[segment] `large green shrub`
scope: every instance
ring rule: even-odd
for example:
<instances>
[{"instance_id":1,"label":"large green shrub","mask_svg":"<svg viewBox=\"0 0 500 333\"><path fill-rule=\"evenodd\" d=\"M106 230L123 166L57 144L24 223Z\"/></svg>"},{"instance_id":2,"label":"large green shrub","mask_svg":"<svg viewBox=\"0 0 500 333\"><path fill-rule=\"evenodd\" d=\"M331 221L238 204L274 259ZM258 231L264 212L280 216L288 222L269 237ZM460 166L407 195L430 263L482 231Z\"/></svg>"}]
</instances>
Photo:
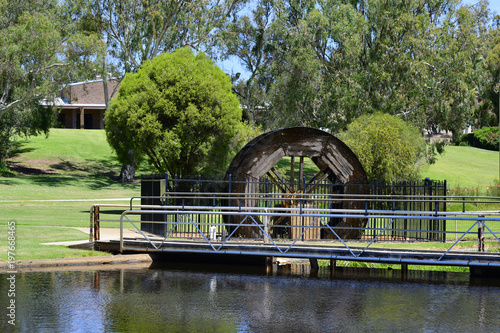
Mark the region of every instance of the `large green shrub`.
<instances>
[{"instance_id":1,"label":"large green shrub","mask_svg":"<svg viewBox=\"0 0 500 333\"><path fill-rule=\"evenodd\" d=\"M478 142L480 148L491 150L499 150L499 127L484 127L474 132L474 136Z\"/></svg>"},{"instance_id":2,"label":"large green shrub","mask_svg":"<svg viewBox=\"0 0 500 333\"><path fill-rule=\"evenodd\" d=\"M412 125L395 116L379 113L362 116L350 124L345 131L337 136L342 140L355 152L366 171L369 178L388 181L413 180L418 179L419 173L422 167L427 164L426 158L426 143L418 129Z\"/></svg>"},{"instance_id":3,"label":"large green shrub","mask_svg":"<svg viewBox=\"0 0 500 333\"><path fill-rule=\"evenodd\" d=\"M190 48L182 48L170 54L164 54L144 63L136 74L128 74L121 84L117 98L113 100L105 119L107 140L117 153L121 163L128 163L145 157L158 172L163 173L168 172L172 175L215 174L223 174L233 155L234 144L238 131L242 129L241 111L237 97L232 93L232 86L229 78L212 60L202 53L194 55Z\"/></svg>"}]
</instances>

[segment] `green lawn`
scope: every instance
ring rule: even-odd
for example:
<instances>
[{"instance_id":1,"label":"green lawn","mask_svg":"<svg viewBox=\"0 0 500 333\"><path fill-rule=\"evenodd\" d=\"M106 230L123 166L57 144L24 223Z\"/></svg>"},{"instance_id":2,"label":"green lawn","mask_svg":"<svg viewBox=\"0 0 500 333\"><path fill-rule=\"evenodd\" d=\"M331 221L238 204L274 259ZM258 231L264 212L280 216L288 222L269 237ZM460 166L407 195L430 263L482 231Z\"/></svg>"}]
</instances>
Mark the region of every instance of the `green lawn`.
<instances>
[{"instance_id":1,"label":"green lawn","mask_svg":"<svg viewBox=\"0 0 500 333\"><path fill-rule=\"evenodd\" d=\"M51 259L56 258L84 257L91 256L102 256L111 254L95 251L72 249L62 245L41 245L44 243L48 243L62 241L74 241L87 240L88 236L83 232L73 229L65 227L24 226L16 226L15 233L16 242L14 251L16 260ZM5 261L8 253L7 242L2 241L7 238L8 232L6 223L0 226L0 234L4 235L0 244L0 252L2 255L0 259Z\"/></svg>"},{"instance_id":2,"label":"green lawn","mask_svg":"<svg viewBox=\"0 0 500 333\"><path fill-rule=\"evenodd\" d=\"M90 207L95 203L129 204L129 197L140 195L140 184L136 182L130 184L117 181L121 166L106 141L105 132L100 130L52 129L48 138L44 136L32 137L28 139L18 139L15 152L11 159L14 169L29 175L20 174L14 177L0 177L0 232L6 236L0 238L0 249L3 259L7 242L7 221L15 220L17 241L16 253L19 259L29 259L63 257L97 255L105 255L100 252L76 250L54 245L48 246L39 243L75 240L82 240L88 238L84 233L66 227L88 227L90 223L89 214ZM114 223L103 223L103 227L118 226ZM146 168L139 171L148 172Z\"/></svg>"},{"instance_id":3,"label":"green lawn","mask_svg":"<svg viewBox=\"0 0 500 333\"><path fill-rule=\"evenodd\" d=\"M444 155L438 156L437 162L429 167L429 169L424 171L423 176L431 179L440 180L447 180L448 188L478 188L480 193L484 193L487 186L492 185L495 179L500 181L500 159L499 152L480 149L471 147L455 146L446 146Z\"/></svg>"},{"instance_id":4,"label":"green lawn","mask_svg":"<svg viewBox=\"0 0 500 333\"><path fill-rule=\"evenodd\" d=\"M56 171L60 175L83 175L94 174L109 175L119 173L120 167L112 150L106 141L105 132L100 130L81 130L59 129L52 129L48 137L43 136L31 137L27 139L19 138L15 145L16 149L12 160L22 162L27 166L39 167L46 170L49 173Z\"/></svg>"}]
</instances>

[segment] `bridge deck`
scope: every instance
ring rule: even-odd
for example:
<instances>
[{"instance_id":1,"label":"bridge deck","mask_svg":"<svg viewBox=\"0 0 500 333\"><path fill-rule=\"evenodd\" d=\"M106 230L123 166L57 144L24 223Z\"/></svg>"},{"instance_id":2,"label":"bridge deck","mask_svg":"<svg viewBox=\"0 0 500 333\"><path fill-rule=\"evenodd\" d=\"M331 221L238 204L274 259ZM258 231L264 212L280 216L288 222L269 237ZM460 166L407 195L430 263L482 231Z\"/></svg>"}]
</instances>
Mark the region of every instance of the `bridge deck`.
<instances>
[{"instance_id":1,"label":"bridge deck","mask_svg":"<svg viewBox=\"0 0 500 333\"><path fill-rule=\"evenodd\" d=\"M395 211L314 209L298 208L236 207L215 207L152 206L122 211L120 218L120 237L107 241L98 241L98 215L91 216L91 230L95 247L114 252L152 253L156 254L228 256L239 257L242 262L259 257L275 257L354 261L378 263L448 266L488 267L496 269L500 268L500 211L482 212ZM415 219L427 221L429 226L438 221L454 223L458 220L463 223L463 229L452 232L445 230L423 230L427 232L445 236L433 237L437 239L446 239L446 242L438 242L441 246L435 246L436 242L428 241L430 250L417 245L410 249L406 241L392 243L390 248L380 242L382 235L398 235L422 230L404 229L402 222L396 226L396 221L405 221ZM369 227L376 234L360 242L341 238L342 230L368 227L349 227L329 224L334 219L341 220L360 219L370 220L377 219L387 222L382 227ZM301 219L302 224L273 226L272 220L283 216L292 219ZM141 223L146 223L160 226L164 231L163 235L152 235L142 230ZM465 250L458 245L463 240L476 237L478 247ZM246 238L234 232L246 228L252 228L254 237ZM143 237L127 238L123 232L128 228L133 228ZM273 228L286 228L288 238L276 237L273 233ZM329 239L307 239L308 235L322 235L329 232ZM496 252L485 252L485 236L489 242ZM233 217L238 217L237 223L226 223ZM162 218L150 219L154 214ZM148 220L144 220L145 213L150 216Z\"/></svg>"},{"instance_id":2,"label":"bridge deck","mask_svg":"<svg viewBox=\"0 0 500 333\"><path fill-rule=\"evenodd\" d=\"M441 266L496 267L500 268L500 256L495 253L466 251L449 251L445 255L444 251L371 247L367 249L365 247L353 246L346 247L342 244L327 242L319 242L315 244L294 244L292 248L287 244L264 244L260 242L248 242L240 241L223 244L219 242L182 241L180 240L163 242L152 238L150 242L144 239L123 239L122 252L133 253L178 254L195 254L216 256L220 255L274 257L353 261L394 264L431 265ZM96 241L93 246L107 251L120 252L120 240L108 240L106 241Z\"/></svg>"}]
</instances>

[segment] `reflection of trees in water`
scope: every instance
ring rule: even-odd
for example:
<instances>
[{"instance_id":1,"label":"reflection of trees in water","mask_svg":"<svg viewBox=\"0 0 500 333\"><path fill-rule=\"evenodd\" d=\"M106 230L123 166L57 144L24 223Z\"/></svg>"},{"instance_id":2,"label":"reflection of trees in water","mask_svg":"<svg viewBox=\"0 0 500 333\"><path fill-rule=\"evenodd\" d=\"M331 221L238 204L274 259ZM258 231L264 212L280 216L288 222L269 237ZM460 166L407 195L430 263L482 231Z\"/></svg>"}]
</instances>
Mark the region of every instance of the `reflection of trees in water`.
<instances>
[{"instance_id":1,"label":"reflection of trees in water","mask_svg":"<svg viewBox=\"0 0 500 333\"><path fill-rule=\"evenodd\" d=\"M118 328L135 327L139 327L138 320L149 329L155 329L149 321L162 322L165 328L181 324L194 329L200 324L201 331L205 331L209 328L217 329L247 327L252 331L300 331L323 330L327 327L332 327L332 322L339 322L341 326L334 326L340 328L347 324L347 319L358 314L363 307L350 288L345 288L340 284L329 281L321 281L298 278L269 277L242 275L231 275L208 273L157 271L146 276L140 284L133 283L124 288L125 294L121 295L120 302L113 302L107 307L108 319L120 322ZM135 313L128 319L123 316L128 313ZM335 305L332 309L332 301L336 299Z\"/></svg>"},{"instance_id":2,"label":"reflection of trees in water","mask_svg":"<svg viewBox=\"0 0 500 333\"><path fill-rule=\"evenodd\" d=\"M174 331L204 332L208 331L231 332L246 330L253 332L341 331L394 330L403 329L421 331L422 329L448 331L457 327L464 331L474 331L479 328L487 332L500 326L500 287L468 286L468 278L452 279L454 275L441 272L408 273L409 283L398 280L399 272L384 270L339 269L334 278L323 276L321 270L318 279L301 276L266 276L262 273L233 274L222 271L199 272L161 269L38 273L19 274L16 283L16 298L19 318L30 318L19 323L24 331L37 331L42 326L53 331L71 331L81 327L94 331L140 331L157 332ZM0 287L6 287L6 281L1 280ZM363 273L352 275L351 270ZM2 322L2 331L8 331Z\"/></svg>"}]
</instances>

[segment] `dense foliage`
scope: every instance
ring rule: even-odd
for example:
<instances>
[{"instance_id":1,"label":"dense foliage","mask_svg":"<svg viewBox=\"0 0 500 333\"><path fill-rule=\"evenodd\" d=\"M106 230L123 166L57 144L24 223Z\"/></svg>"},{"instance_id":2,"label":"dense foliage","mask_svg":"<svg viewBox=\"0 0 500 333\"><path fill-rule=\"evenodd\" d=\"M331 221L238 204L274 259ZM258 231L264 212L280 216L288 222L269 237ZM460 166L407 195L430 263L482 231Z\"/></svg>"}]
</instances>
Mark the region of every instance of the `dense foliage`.
<instances>
[{"instance_id":1,"label":"dense foliage","mask_svg":"<svg viewBox=\"0 0 500 333\"><path fill-rule=\"evenodd\" d=\"M211 50L216 40L214 33L226 24L241 7L245 0L204 1L206 0L178 1L150 0L146 1L128 0L67 0L67 14L76 20L80 30L99 34L106 43L108 48L109 59L106 71L121 79L128 73L134 73L141 67L142 63L164 53L169 53L181 47L188 46L207 52ZM129 149L129 157L121 159L128 162L122 166L120 178L124 181L132 181L134 177L136 164L135 157Z\"/></svg>"},{"instance_id":2,"label":"dense foliage","mask_svg":"<svg viewBox=\"0 0 500 333\"><path fill-rule=\"evenodd\" d=\"M238 57L250 75L245 85L236 85L242 104L246 105L255 121L271 128L295 125L305 125L340 130L360 115L378 112L398 115L424 131L450 130L456 138L467 125L483 126L495 120L493 106L485 92L491 89L492 73L497 68L496 53L491 55L491 72L487 70L486 55L492 46L494 31L487 1L479 1L472 5L464 5L455 0L388 1L384 0L354 1L332 0L262 0L252 2L255 6L231 25L225 33L225 49L228 55Z\"/></svg>"},{"instance_id":3,"label":"dense foliage","mask_svg":"<svg viewBox=\"0 0 500 333\"><path fill-rule=\"evenodd\" d=\"M108 46L108 51L118 72L122 74L129 72L136 72L143 62L153 58L162 53L168 53L185 46L190 46L196 49L209 52L215 41L213 32L226 24L241 7L245 0L208 1L204 0L176 1L154 0L66 0L68 15L78 19L80 30L101 34Z\"/></svg>"},{"instance_id":4,"label":"dense foliage","mask_svg":"<svg viewBox=\"0 0 500 333\"><path fill-rule=\"evenodd\" d=\"M347 130L339 133L338 137L342 140L355 152L366 171L369 178L386 181L417 180L422 167L426 165L426 144L421 134L417 128L409 123L404 121L398 117L386 114L378 113L370 115L365 115L358 118L347 126Z\"/></svg>"},{"instance_id":5,"label":"dense foliage","mask_svg":"<svg viewBox=\"0 0 500 333\"><path fill-rule=\"evenodd\" d=\"M38 108L40 98L50 98L67 83L94 78L90 73L111 73L120 80L128 73L136 73L149 59L188 46L217 60L237 59L246 71L241 75L232 72L233 90L239 95L245 118L255 127L267 129L299 125L330 129L335 134L360 116L377 112L393 115L413 124L422 132L451 131L456 140L467 124L477 128L497 125L500 103L500 16L493 17L489 11L487 0L466 4L459 0L228 0L212 1L116 0L14 1L0 0L0 145L0 165L14 133L34 134L48 130L54 117L53 113ZM137 149L124 134L120 156L124 164L122 179L132 181L140 155L134 154Z\"/></svg>"},{"instance_id":6,"label":"dense foliage","mask_svg":"<svg viewBox=\"0 0 500 333\"><path fill-rule=\"evenodd\" d=\"M122 82L117 98L113 100L105 118L106 130L108 141L115 150L122 164L134 162L127 159L131 150L137 161L145 156L158 172L163 173L168 172L172 175L216 174L224 172L232 157L230 149L241 125L241 110L236 96L232 92L230 79L204 53L194 55L190 48L185 47L170 54L164 54L145 62L135 75L130 72Z\"/></svg>"},{"instance_id":7,"label":"dense foliage","mask_svg":"<svg viewBox=\"0 0 500 333\"><path fill-rule=\"evenodd\" d=\"M500 134L499 127L484 127L478 130L477 130L472 133L462 135L456 142L457 145L465 145L485 149L497 151L499 150L499 142Z\"/></svg>"}]
</instances>

